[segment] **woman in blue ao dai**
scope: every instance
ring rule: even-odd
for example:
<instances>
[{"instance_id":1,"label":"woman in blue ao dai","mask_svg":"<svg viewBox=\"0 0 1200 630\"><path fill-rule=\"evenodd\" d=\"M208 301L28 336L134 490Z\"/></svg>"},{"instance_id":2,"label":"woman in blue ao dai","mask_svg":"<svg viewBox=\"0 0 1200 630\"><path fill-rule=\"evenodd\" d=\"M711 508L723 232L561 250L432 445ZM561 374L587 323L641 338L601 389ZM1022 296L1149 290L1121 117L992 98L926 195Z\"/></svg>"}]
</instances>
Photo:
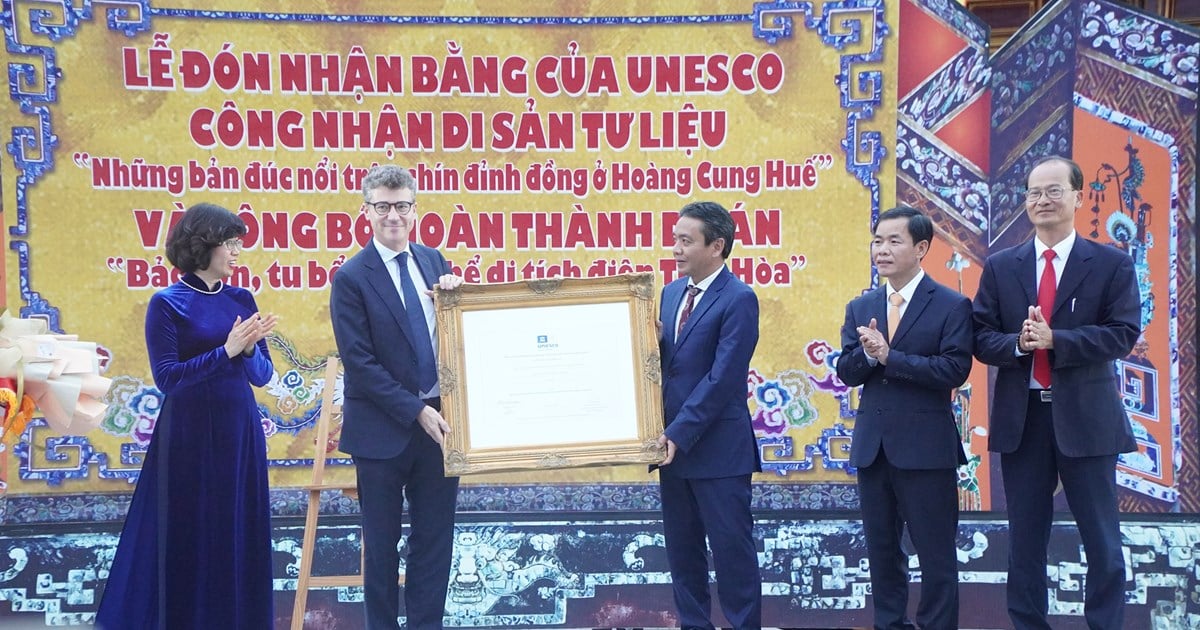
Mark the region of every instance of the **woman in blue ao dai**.
<instances>
[{"instance_id":1,"label":"woman in blue ao dai","mask_svg":"<svg viewBox=\"0 0 1200 630\"><path fill-rule=\"evenodd\" d=\"M259 313L251 292L225 283L234 271L247 225L231 211L208 203L189 208L167 237L167 258L182 274L178 282L154 294L146 310L145 335L153 379L164 398L108 577L95 625L106 630L265 630L273 627L272 552L265 438L252 387L266 385L274 371L265 340L278 317Z\"/></svg>"}]
</instances>

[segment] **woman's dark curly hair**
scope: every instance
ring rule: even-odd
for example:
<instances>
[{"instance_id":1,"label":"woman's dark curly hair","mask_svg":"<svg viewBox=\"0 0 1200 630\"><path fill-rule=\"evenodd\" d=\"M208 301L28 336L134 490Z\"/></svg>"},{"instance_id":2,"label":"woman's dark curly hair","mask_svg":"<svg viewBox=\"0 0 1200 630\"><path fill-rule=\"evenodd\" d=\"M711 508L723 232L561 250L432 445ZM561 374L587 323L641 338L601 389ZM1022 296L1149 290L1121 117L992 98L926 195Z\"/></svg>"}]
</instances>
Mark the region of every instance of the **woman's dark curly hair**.
<instances>
[{"instance_id":1,"label":"woman's dark curly hair","mask_svg":"<svg viewBox=\"0 0 1200 630\"><path fill-rule=\"evenodd\" d=\"M188 273L207 269L211 261L211 251L227 240L242 236L249 230L243 220L225 208L211 203L199 203L187 209L182 219L169 232L166 243L166 255L171 264L183 272Z\"/></svg>"}]
</instances>

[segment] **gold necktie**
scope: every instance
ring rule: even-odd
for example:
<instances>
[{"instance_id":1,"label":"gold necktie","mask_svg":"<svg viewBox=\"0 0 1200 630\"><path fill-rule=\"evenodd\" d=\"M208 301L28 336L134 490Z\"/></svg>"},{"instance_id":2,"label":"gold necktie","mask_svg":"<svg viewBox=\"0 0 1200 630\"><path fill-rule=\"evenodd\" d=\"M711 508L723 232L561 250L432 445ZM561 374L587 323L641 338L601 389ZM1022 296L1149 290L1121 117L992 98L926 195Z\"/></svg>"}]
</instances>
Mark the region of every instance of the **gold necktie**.
<instances>
[{"instance_id":1,"label":"gold necktie","mask_svg":"<svg viewBox=\"0 0 1200 630\"><path fill-rule=\"evenodd\" d=\"M889 305L887 314L888 342L891 343L895 336L901 318L900 307L905 301L904 297L897 291L888 296Z\"/></svg>"}]
</instances>

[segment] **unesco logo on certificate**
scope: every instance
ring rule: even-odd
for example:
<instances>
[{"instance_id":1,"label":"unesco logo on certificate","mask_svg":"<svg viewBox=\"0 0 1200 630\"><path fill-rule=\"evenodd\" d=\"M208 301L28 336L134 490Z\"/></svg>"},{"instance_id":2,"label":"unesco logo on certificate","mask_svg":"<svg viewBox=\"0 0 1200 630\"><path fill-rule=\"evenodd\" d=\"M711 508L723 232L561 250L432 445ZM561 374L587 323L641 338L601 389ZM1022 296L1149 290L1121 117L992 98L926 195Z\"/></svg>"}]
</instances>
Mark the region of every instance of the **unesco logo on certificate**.
<instances>
[{"instance_id":1,"label":"unesco logo on certificate","mask_svg":"<svg viewBox=\"0 0 1200 630\"><path fill-rule=\"evenodd\" d=\"M558 344L550 341L549 335L537 335L537 349L541 350L546 349L553 349L558 348Z\"/></svg>"}]
</instances>

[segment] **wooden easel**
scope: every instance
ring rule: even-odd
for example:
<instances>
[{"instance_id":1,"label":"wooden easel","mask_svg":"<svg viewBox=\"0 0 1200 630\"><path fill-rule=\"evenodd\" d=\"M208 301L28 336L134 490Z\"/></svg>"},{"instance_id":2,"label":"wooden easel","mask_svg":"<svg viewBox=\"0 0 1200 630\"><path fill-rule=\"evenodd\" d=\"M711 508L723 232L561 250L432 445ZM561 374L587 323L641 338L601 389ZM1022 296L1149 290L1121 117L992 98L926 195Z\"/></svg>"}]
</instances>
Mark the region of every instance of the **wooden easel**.
<instances>
[{"instance_id":1,"label":"wooden easel","mask_svg":"<svg viewBox=\"0 0 1200 630\"><path fill-rule=\"evenodd\" d=\"M337 490L349 496L357 496L357 488L354 480L343 482L329 482L325 480L326 451L332 424L341 420L341 406L333 403L340 362L336 357L330 357L327 364L321 411L317 422L311 483L303 487L308 493L307 508L296 591L291 624L291 630L302 630L309 589L316 587L347 587L363 585L361 561L359 574L330 576L311 576L318 527L321 492L327 490Z\"/></svg>"}]
</instances>

